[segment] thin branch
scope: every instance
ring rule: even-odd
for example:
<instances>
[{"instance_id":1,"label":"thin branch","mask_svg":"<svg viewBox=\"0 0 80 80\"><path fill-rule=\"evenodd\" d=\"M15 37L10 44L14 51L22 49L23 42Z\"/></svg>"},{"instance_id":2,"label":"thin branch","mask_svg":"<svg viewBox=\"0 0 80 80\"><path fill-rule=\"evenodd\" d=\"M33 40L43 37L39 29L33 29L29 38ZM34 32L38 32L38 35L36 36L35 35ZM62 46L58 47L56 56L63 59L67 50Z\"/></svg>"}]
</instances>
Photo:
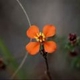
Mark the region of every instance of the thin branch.
<instances>
[{"instance_id":1,"label":"thin branch","mask_svg":"<svg viewBox=\"0 0 80 80\"><path fill-rule=\"evenodd\" d=\"M11 79L13 79L19 70L20 70L24 63L28 55L28 52L24 57L21 63L17 69L11 77Z\"/></svg>"},{"instance_id":2,"label":"thin branch","mask_svg":"<svg viewBox=\"0 0 80 80\"><path fill-rule=\"evenodd\" d=\"M26 17L29 24L30 27L31 25L31 23L28 15L23 6L19 0L16 0L20 6L24 13Z\"/></svg>"},{"instance_id":3,"label":"thin branch","mask_svg":"<svg viewBox=\"0 0 80 80\"><path fill-rule=\"evenodd\" d=\"M51 77L50 73L49 68L47 57L47 53L43 50L45 49L43 47L41 51L40 50L41 54L45 60L46 68L46 70L49 80L52 80Z\"/></svg>"},{"instance_id":4,"label":"thin branch","mask_svg":"<svg viewBox=\"0 0 80 80\"><path fill-rule=\"evenodd\" d=\"M28 55L28 54L27 52L23 59L21 63L17 69L11 77L11 79L13 79L19 70L20 70L24 63ZM29 26L31 26L31 23L28 15L24 8L19 0L16 0L20 6L24 13L27 19ZM32 39L29 40L32 41Z\"/></svg>"},{"instance_id":5,"label":"thin branch","mask_svg":"<svg viewBox=\"0 0 80 80\"><path fill-rule=\"evenodd\" d=\"M47 73L47 74L50 80L51 80L51 76L49 71L49 67L47 57L44 57L46 65Z\"/></svg>"}]
</instances>

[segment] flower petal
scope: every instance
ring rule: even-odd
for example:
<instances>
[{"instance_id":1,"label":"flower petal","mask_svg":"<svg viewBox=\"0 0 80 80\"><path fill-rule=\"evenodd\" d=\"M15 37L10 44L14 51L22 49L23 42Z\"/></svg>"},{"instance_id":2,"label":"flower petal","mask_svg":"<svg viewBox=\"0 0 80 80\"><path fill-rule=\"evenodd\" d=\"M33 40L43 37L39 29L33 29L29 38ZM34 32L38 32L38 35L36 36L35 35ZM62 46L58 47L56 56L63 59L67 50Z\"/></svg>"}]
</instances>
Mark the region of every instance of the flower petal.
<instances>
[{"instance_id":1,"label":"flower petal","mask_svg":"<svg viewBox=\"0 0 80 80\"><path fill-rule=\"evenodd\" d=\"M26 45L26 49L29 53L29 54L33 55L37 54L38 51L39 53L40 44L37 42L31 42Z\"/></svg>"},{"instance_id":2,"label":"flower petal","mask_svg":"<svg viewBox=\"0 0 80 80\"><path fill-rule=\"evenodd\" d=\"M47 41L45 42L44 43L44 48L45 52L51 53L55 51L57 47L56 43L52 41Z\"/></svg>"},{"instance_id":3,"label":"flower petal","mask_svg":"<svg viewBox=\"0 0 80 80\"><path fill-rule=\"evenodd\" d=\"M56 30L55 26L51 25L45 25L43 29L43 32L46 37L50 37L55 35L56 31Z\"/></svg>"},{"instance_id":4,"label":"flower petal","mask_svg":"<svg viewBox=\"0 0 80 80\"><path fill-rule=\"evenodd\" d=\"M30 26L28 30L27 29L26 33L29 38L34 38L34 35L35 37L38 32L39 34L39 30L37 26L35 25L31 25L33 26Z\"/></svg>"}]
</instances>

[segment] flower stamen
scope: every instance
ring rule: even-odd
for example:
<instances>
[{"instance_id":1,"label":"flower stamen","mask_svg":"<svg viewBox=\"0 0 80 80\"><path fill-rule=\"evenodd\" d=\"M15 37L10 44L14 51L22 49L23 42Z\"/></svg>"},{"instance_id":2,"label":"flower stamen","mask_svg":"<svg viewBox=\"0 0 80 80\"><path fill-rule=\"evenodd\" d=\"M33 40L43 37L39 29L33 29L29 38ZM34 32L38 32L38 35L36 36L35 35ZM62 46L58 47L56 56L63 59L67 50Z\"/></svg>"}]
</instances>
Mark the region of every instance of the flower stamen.
<instances>
[{"instance_id":1,"label":"flower stamen","mask_svg":"<svg viewBox=\"0 0 80 80\"><path fill-rule=\"evenodd\" d=\"M45 35L43 33L39 32L39 34L38 32L34 38L36 39L36 41L41 42L45 41Z\"/></svg>"}]
</instances>

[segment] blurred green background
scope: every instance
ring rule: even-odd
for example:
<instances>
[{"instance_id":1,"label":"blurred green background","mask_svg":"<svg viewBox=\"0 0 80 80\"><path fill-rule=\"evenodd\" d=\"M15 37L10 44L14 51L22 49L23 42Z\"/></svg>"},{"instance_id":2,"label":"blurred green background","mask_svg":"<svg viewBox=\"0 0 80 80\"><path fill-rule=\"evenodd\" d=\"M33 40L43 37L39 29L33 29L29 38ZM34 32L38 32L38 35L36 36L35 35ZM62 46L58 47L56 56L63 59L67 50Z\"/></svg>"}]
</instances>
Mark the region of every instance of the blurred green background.
<instances>
[{"instance_id":1,"label":"blurred green background","mask_svg":"<svg viewBox=\"0 0 80 80\"><path fill-rule=\"evenodd\" d=\"M7 69L5 70L0 70L0 80L5 79L9 79L14 72L17 68L21 62L21 61L26 53L25 49L25 45L29 42L29 38L27 37L25 33L29 26L28 22L22 10L16 0L0 0L0 57L3 58L7 66ZM20 0L20 1L24 7L27 12L31 22L31 24L34 24L38 26L41 30L45 24L52 24L56 26L57 31L56 36L61 37L63 36L67 38L68 34L71 33L76 33L79 37L80 35L80 0ZM56 52L53 54L48 55L48 59L50 71L53 80L62 80L66 79L79 80L80 78L80 70L74 69L76 68L72 69L69 64L69 62L73 59L70 57L66 58L68 53L61 48L61 46L64 47L65 45L64 38L60 38L60 40L53 39L57 44L58 48ZM44 72L45 72L46 69L45 64L43 57L39 54L35 55L37 56L30 56L29 54L23 66L16 76L17 77L18 75L19 79L39 79L44 80L45 76L46 76Z\"/></svg>"}]
</instances>

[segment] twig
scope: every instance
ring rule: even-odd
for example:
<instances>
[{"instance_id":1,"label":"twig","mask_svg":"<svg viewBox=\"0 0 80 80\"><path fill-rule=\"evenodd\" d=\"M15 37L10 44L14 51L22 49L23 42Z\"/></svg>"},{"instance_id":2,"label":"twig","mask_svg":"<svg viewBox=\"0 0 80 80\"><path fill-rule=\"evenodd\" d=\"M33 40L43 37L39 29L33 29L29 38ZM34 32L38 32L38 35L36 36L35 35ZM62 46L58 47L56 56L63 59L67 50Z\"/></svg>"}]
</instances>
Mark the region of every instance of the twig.
<instances>
[{"instance_id":1,"label":"twig","mask_svg":"<svg viewBox=\"0 0 80 80\"><path fill-rule=\"evenodd\" d=\"M46 66L46 70L48 71L46 71L49 78L49 80L52 80L51 77L49 70L49 67L47 57L47 52L44 51L44 48L42 48L41 52L40 50L41 54L45 60Z\"/></svg>"},{"instance_id":2,"label":"twig","mask_svg":"<svg viewBox=\"0 0 80 80\"><path fill-rule=\"evenodd\" d=\"M50 72L49 71L49 67L47 57L44 57L46 65L47 73L48 76L50 80L51 80Z\"/></svg>"},{"instance_id":3,"label":"twig","mask_svg":"<svg viewBox=\"0 0 80 80\"><path fill-rule=\"evenodd\" d=\"M21 63L17 69L13 74L11 77L11 79L13 79L19 70L20 70L24 63L28 55L28 53L26 53ZM31 26L31 23L28 15L24 8L19 0L16 0L20 6L24 13L27 19L29 26ZM31 38L30 41L32 40Z\"/></svg>"},{"instance_id":4,"label":"twig","mask_svg":"<svg viewBox=\"0 0 80 80\"><path fill-rule=\"evenodd\" d=\"M24 63L26 59L28 54L26 54L23 59L21 63L17 69L11 77L11 79L13 79L19 70L20 70Z\"/></svg>"},{"instance_id":5,"label":"twig","mask_svg":"<svg viewBox=\"0 0 80 80\"><path fill-rule=\"evenodd\" d=\"M29 24L30 27L31 25L31 23L28 15L26 11L23 6L19 0L16 0L20 6L24 13L26 17Z\"/></svg>"}]
</instances>

